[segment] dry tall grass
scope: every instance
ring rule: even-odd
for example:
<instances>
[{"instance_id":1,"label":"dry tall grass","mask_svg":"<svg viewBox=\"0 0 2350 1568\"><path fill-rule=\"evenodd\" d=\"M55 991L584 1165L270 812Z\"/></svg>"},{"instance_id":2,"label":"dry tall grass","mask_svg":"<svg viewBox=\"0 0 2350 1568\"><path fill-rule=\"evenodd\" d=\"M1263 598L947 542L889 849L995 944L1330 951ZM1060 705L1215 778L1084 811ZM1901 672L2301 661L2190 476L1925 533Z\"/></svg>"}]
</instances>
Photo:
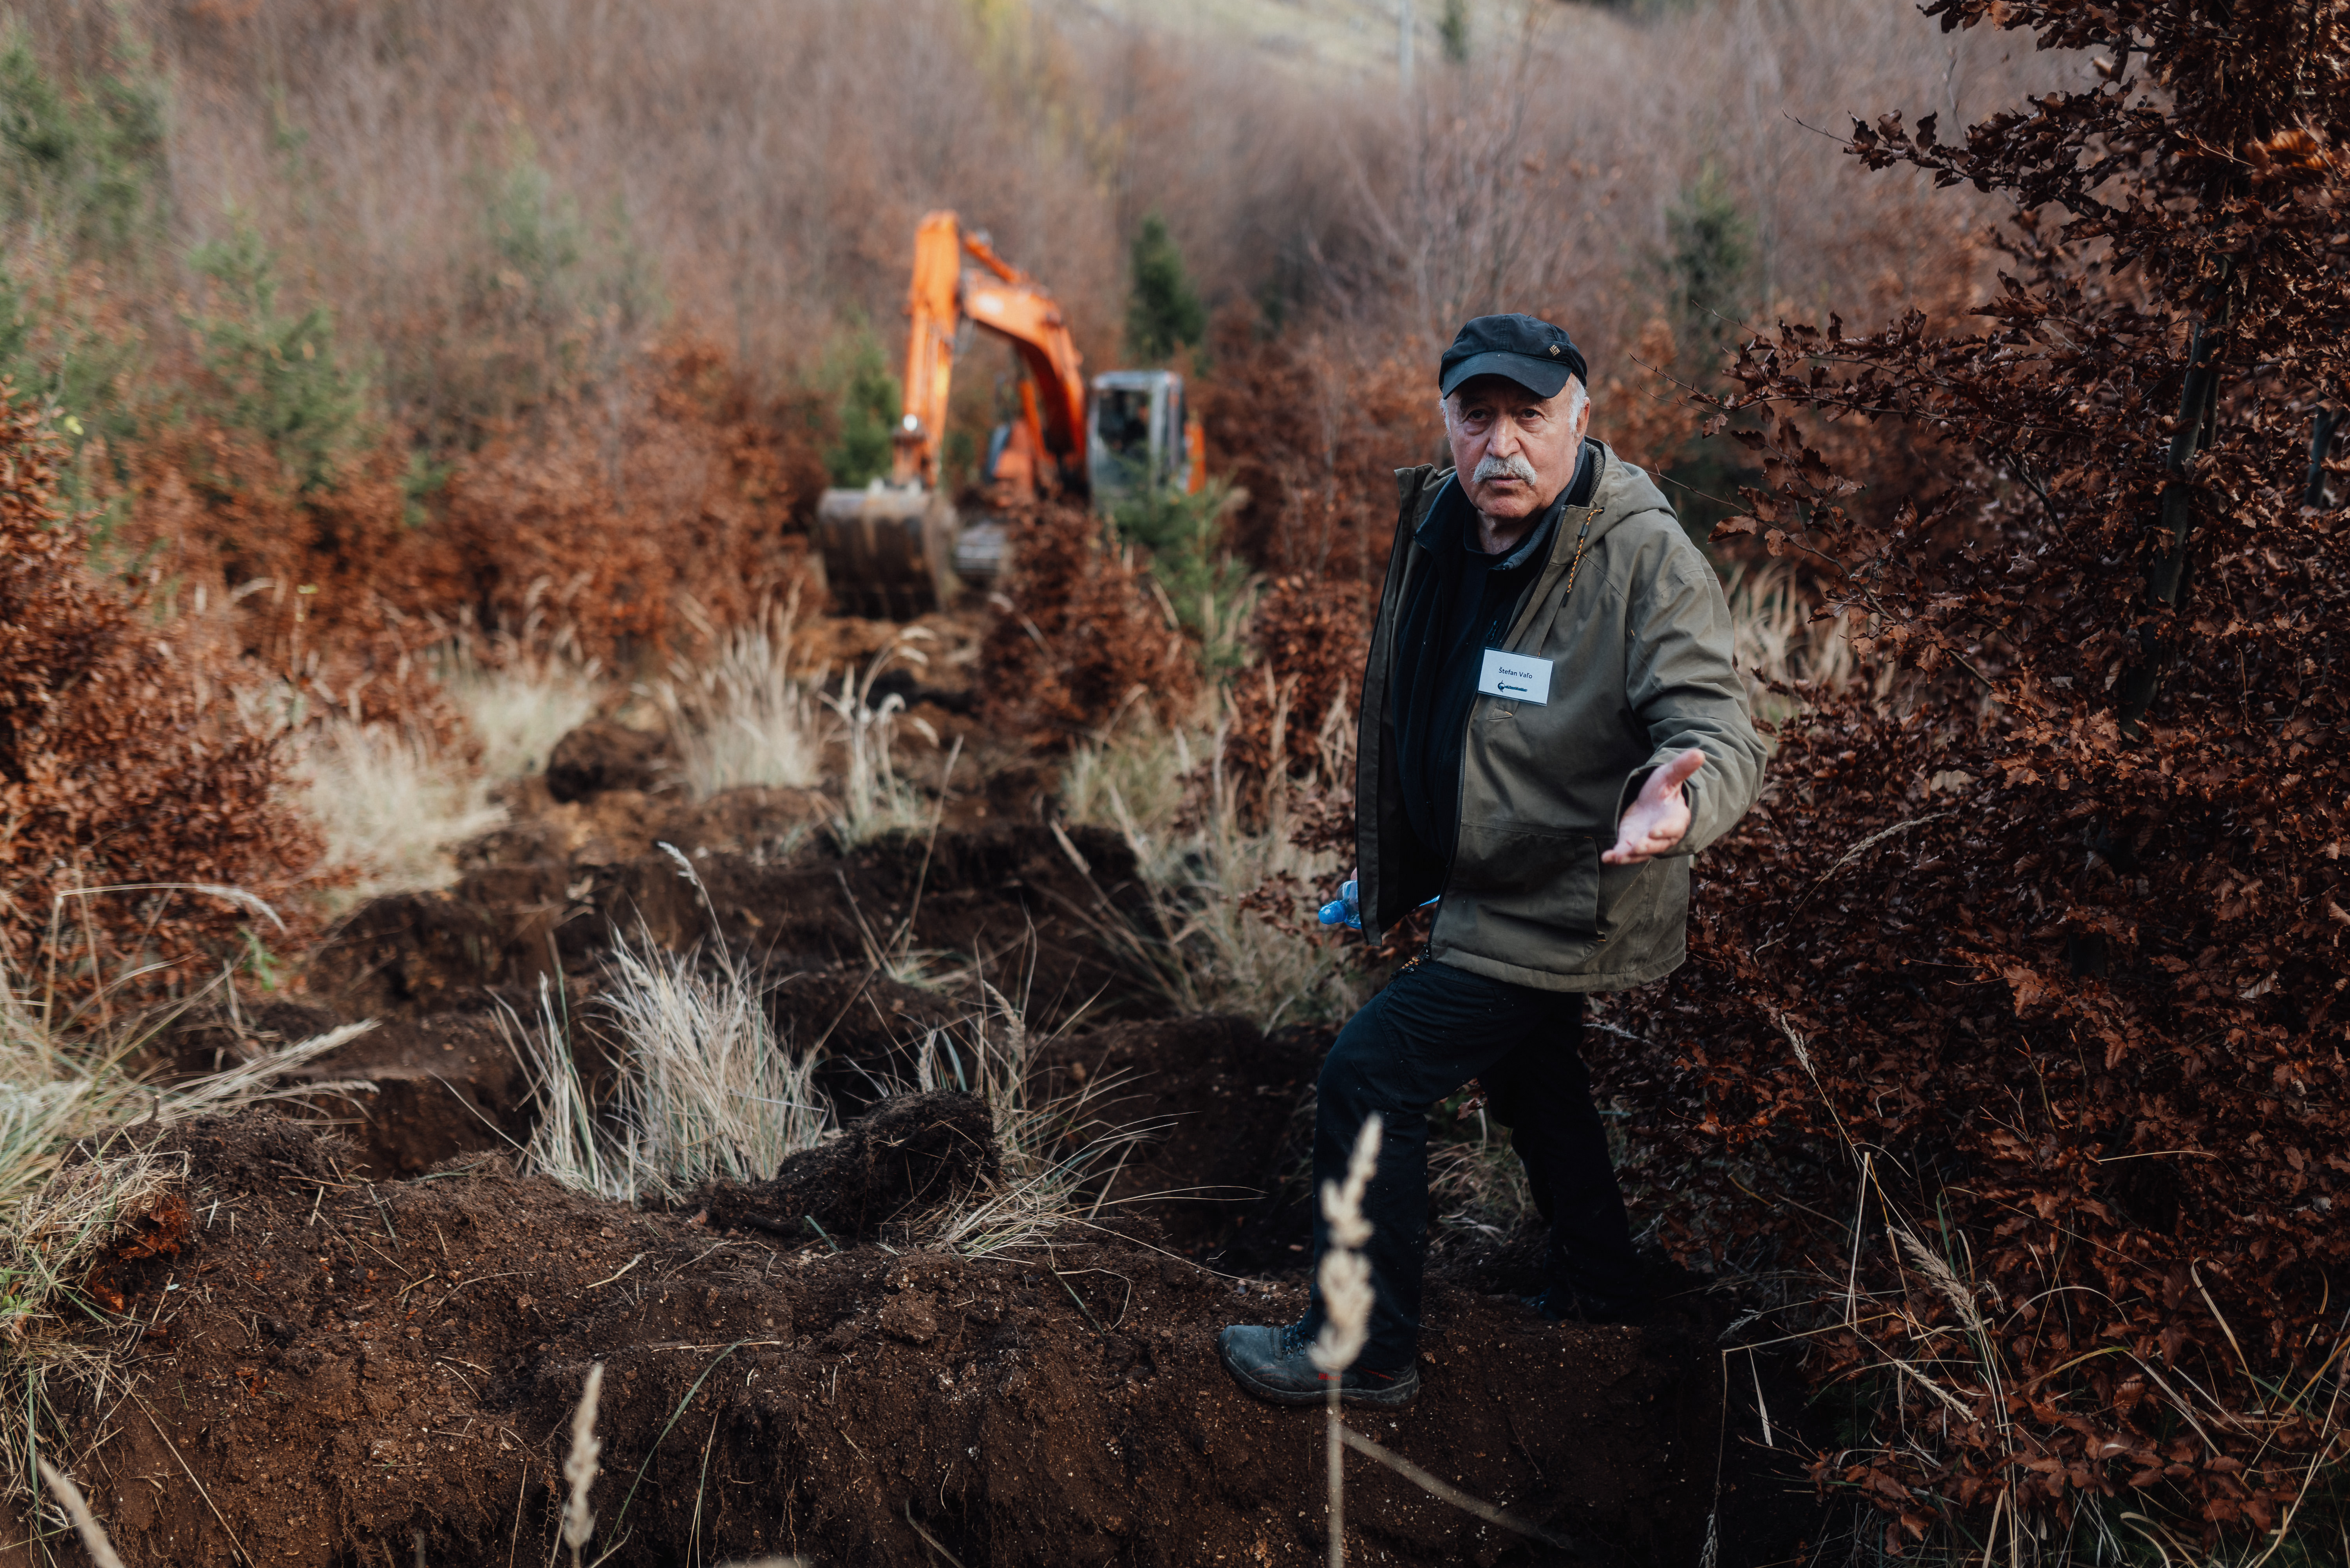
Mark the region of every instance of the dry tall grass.
<instances>
[{"instance_id":1,"label":"dry tall grass","mask_svg":"<svg viewBox=\"0 0 2350 1568\"><path fill-rule=\"evenodd\" d=\"M82 1383L101 1408L126 1387L120 1345L106 1332L125 1324L122 1300L104 1284L101 1267L111 1262L182 1245L189 1214L182 1194L186 1161L128 1128L164 1127L192 1116L315 1094L348 1095L373 1091L364 1081L286 1085L284 1079L374 1026L349 1024L209 1075L155 1088L133 1076L125 1065L172 1016L133 1012L102 1024L103 1009L71 1009L39 987L28 989L0 964L0 1494L26 1497L33 1485L32 1458L46 1442L66 1451L55 1424L51 1388L60 1379ZM142 1231L161 1235L167 1244L141 1241Z\"/></svg>"},{"instance_id":2,"label":"dry tall grass","mask_svg":"<svg viewBox=\"0 0 2350 1568\"><path fill-rule=\"evenodd\" d=\"M824 753L815 682L791 664L792 636L799 616L796 592L783 607L770 607L754 621L723 633L709 628L701 641L712 651L704 659L673 658L669 675L652 688L676 738L685 785L696 798L746 784L804 788L817 784Z\"/></svg>"},{"instance_id":3,"label":"dry tall grass","mask_svg":"<svg viewBox=\"0 0 2350 1568\"><path fill-rule=\"evenodd\" d=\"M491 784L543 771L556 742L593 715L608 686L599 665L563 645L563 639L542 644L527 621L522 634L494 660L477 657L463 640L450 643L437 665L441 682L479 750L478 773Z\"/></svg>"},{"instance_id":4,"label":"dry tall grass","mask_svg":"<svg viewBox=\"0 0 2350 1568\"><path fill-rule=\"evenodd\" d=\"M1343 1182L1325 1182L1319 1195L1323 1217L1328 1227L1329 1243L1317 1265L1317 1280L1326 1320L1306 1355L1326 1383L1325 1462L1327 1497L1327 1561L1331 1568L1344 1568L1346 1557L1344 1510L1344 1444L1341 1407L1343 1376L1367 1344L1373 1298L1368 1261L1362 1251L1373 1231L1361 1211L1363 1194L1375 1169L1381 1136L1381 1119L1375 1112L1367 1118L1353 1147Z\"/></svg>"},{"instance_id":5,"label":"dry tall grass","mask_svg":"<svg viewBox=\"0 0 2350 1568\"><path fill-rule=\"evenodd\" d=\"M1312 782L1278 774L1263 784L1261 811L1244 809L1243 782L1228 765L1223 731L1161 725L1140 704L1128 710L1105 738L1073 749L1063 775L1062 802L1069 820L1108 826L1122 834L1134 852L1152 915L1141 925L1104 908L1096 913L1103 934L1184 1011L1234 1011L1269 1026L1302 1019L1347 1016L1369 994L1364 977L1347 964L1338 939L1300 929L1283 930L1241 899L1274 883L1310 889L1336 886L1347 868L1338 853L1303 847L1296 842L1309 790L1329 790L1352 769L1352 715L1342 698L1325 717L1326 771Z\"/></svg>"},{"instance_id":6,"label":"dry tall grass","mask_svg":"<svg viewBox=\"0 0 2350 1568\"><path fill-rule=\"evenodd\" d=\"M906 626L868 660L863 671L843 670L837 691L821 693L820 699L837 719L846 756L840 811L834 822L836 835L844 845L858 845L884 833L920 827L932 815L918 789L897 774L893 755L898 719L907 703L894 691L873 701L878 680L892 665L927 666L928 654L920 645L933 636L926 628ZM911 722L934 747L940 737L918 718Z\"/></svg>"},{"instance_id":7,"label":"dry tall grass","mask_svg":"<svg viewBox=\"0 0 2350 1568\"><path fill-rule=\"evenodd\" d=\"M1119 1201L1110 1191L1127 1153L1162 1129L1137 1123L1111 1123L1103 1112L1116 1101L1117 1078L1092 1078L1074 1090L1049 1094L1030 1072L1034 1056L1048 1042L1031 1032L1021 1005L983 981L982 999L961 1031L970 1062L941 1036L933 1036L920 1057L917 1088L951 1087L980 1096L988 1105L1003 1172L998 1183L932 1213L918 1239L970 1257L1005 1255L1051 1244L1065 1228L1090 1226L1104 1207Z\"/></svg>"},{"instance_id":8,"label":"dry tall grass","mask_svg":"<svg viewBox=\"0 0 2350 1568\"><path fill-rule=\"evenodd\" d=\"M487 798L490 778L411 728L387 723L363 725L331 715L291 740L302 807L324 834L329 864L348 869L353 878L347 898L444 886L458 875L452 852L460 844L504 823L507 813Z\"/></svg>"},{"instance_id":9,"label":"dry tall grass","mask_svg":"<svg viewBox=\"0 0 2350 1568\"><path fill-rule=\"evenodd\" d=\"M754 1181L768 1179L785 1158L814 1147L831 1121L830 1106L814 1085L815 1055L791 1056L775 1035L758 978L720 940L709 955L665 950L646 933L639 942L614 931L614 972L594 1005L614 1044L611 1092L600 1100L592 1095L575 1045L575 1020L543 980L538 1016L526 1025L509 1011L500 1015L510 1043L533 1077L540 1116L522 1156L525 1168L567 1187L620 1202L673 1199L709 1180ZM689 860L669 848L682 876L707 898Z\"/></svg>"}]
</instances>

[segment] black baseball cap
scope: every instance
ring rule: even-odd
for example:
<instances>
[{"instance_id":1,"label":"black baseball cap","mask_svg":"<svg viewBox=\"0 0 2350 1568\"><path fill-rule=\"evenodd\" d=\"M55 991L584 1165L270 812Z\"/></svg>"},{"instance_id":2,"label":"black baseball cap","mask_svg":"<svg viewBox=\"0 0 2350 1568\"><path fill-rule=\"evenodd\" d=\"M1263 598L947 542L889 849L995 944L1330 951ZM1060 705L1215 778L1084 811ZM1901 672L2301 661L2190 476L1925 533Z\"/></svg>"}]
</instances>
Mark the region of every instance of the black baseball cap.
<instances>
[{"instance_id":1,"label":"black baseball cap","mask_svg":"<svg viewBox=\"0 0 2350 1568\"><path fill-rule=\"evenodd\" d=\"M1557 395L1571 376L1588 383L1586 360L1563 328L1526 314L1480 316L1462 326L1440 364L1440 392L1446 397L1472 377L1490 374L1506 377L1546 399Z\"/></svg>"}]
</instances>

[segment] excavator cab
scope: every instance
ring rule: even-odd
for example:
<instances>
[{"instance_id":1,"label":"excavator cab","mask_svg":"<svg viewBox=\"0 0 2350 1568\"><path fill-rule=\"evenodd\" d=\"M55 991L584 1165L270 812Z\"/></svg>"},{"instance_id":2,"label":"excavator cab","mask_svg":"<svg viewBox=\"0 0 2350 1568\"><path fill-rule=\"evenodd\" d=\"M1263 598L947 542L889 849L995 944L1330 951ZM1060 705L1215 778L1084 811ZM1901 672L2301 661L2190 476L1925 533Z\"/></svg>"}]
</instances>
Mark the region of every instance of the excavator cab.
<instances>
[{"instance_id":1,"label":"excavator cab","mask_svg":"<svg viewBox=\"0 0 2350 1568\"><path fill-rule=\"evenodd\" d=\"M1192 467L1182 377L1169 370L1119 370L1101 373L1093 378L1087 447L1090 488L1094 507L1106 513L1121 499L1144 492L1163 489L1190 490Z\"/></svg>"}]
</instances>

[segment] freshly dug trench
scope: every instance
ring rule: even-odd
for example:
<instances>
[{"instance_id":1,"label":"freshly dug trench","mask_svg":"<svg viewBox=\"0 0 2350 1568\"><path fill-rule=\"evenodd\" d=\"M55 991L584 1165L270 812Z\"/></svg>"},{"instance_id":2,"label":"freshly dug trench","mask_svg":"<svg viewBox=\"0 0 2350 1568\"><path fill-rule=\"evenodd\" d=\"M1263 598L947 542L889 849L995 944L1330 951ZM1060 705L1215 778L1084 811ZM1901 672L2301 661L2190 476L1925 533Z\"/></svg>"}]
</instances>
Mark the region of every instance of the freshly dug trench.
<instances>
[{"instance_id":1,"label":"freshly dug trench","mask_svg":"<svg viewBox=\"0 0 2350 1568\"><path fill-rule=\"evenodd\" d=\"M513 1147L527 1140L533 1125L527 1078L512 1048L489 1018L478 1013L456 1013L383 1025L286 1077L286 1086L357 1079L372 1083L374 1092L318 1096L309 1103L327 1116L347 1123L341 1129L356 1147L349 1168L371 1180L414 1176L466 1153Z\"/></svg>"},{"instance_id":2,"label":"freshly dug trench","mask_svg":"<svg viewBox=\"0 0 2350 1568\"><path fill-rule=\"evenodd\" d=\"M839 1243L906 1229L935 1208L966 1196L999 1177L1000 1164L987 1106L973 1096L941 1092L887 1099L818 1147L785 1159L774 1179L764 1183L714 1186L696 1195L713 1228L756 1230L797 1244L822 1236Z\"/></svg>"},{"instance_id":3,"label":"freshly dug trench","mask_svg":"<svg viewBox=\"0 0 2350 1568\"><path fill-rule=\"evenodd\" d=\"M1057 1097L1089 1089L1089 1112L1107 1123L1153 1123L1159 1132L1130 1155L1108 1187L1108 1197L1126 1210L1148 1213L1166 1227L1170 1243L1196 1257L1228 1241L1267 1194L1278 1189L1286 1133L1301 1097L1312 1085L1323 1036L1284 1030L1268 1039L1245 1019L1229 1015L1201 1015L1179 1019L1114 1023L1056 1040L1038 1059L1045 1094Z\"/></svg>"},{"instance_id":4,"label":"freshly dug trench","mask_svg":"<svg viewBox=\"0 0 2350 1568\"><path fill-rule=\"evenodd\" d=\"M782 1245L757 1234L716 1235L684 1215L629 1211L517 1178L494 1156L411 1182L354 1181L347 1146L260 1112L172 1128L165 1142L188 1153L195 1227L179 1257L138 1264L118 1282L137 1324L163 1314L99 1450L68 1456L133 1568L399 1562L454 1565L547 1560L561 1495L559 1461L587 1367L605 1363L595 1552L624 1541L627 1561L727 1560L795 1552L842 1566L925 1562L924 1531L969 1566L1314 1562L1322 1548L1319 1414L1270 1409L1240 1395L1214 1363L1211 1334L1226 1321L1280 1322L1301 1310L1301 1290L1232 1280L1094 1230L1014 1259ZM1502 1533L1365 1462L1349 1464L1348 1525L1357 1560L1413 1564L1575 1562L1682 1565L1698 1560L1721 1452L1739 1453L1754 1423L1723 1391L1711 1319L1646 1329L1567 1329L1441 1285L1430 1293L1421 1401L1409 1412L1356 1420L1358 1428L1468 1491L1574 1536L1585 1549L1570 1558ZM1795 1543L1730 1538L1721 1563L1756 1563ZM86 1396L66 1399L68 1429L96 1430Z\"/></svg>"},{"instance_id":5,"label":"freshly dug trench","mask_svg":"<svg viewBox=\"0 0 2350 1568\"><path fill-rule=\"evenodd\" d=\"M338 1129L354 1146L344 1161L347 1169L373 1180L412 1176L464 1153L510 1148L527 1139L532 1127L530 1085L513 1048L487 1014L473 1012L440 1013L384 1023L284 1076L284 1087L365 1081L372 1089L322 1092L305 1097L300 1114L314 1125ZM255 1008L215 1008L179 1023L160 1038L147 1065L169 1075L209 1074L331 1031L352 1021L319 1006L275 999ZM590 1070L596 1065L591 1041L581 1032Z\"/></svg>"},{"instance_id":6,"label":"freshly dug trench","mask_svg":"<svg viewBox=\"0 0 2350 1568\"><path fill-rule=\"evenodd\" d=\"M540 974L588 972L608 950L615 929L677 950L722 939L736 955L778 971L867 965L874 951L895 947L953 952L977 960L988 974L1024 980L1032 1023L1063 1014L1089 1000L1100 1011L1147 1006L1149 995L1097 933L1103 919L1145 919L1131 850L1118 835L1086 827L1068 831L1069 848L1043 826L885 838L843 857L811 848L785 865L717 853L693 858L699 888L682 877L674 860L658 855L592 868L556 863L476 869L445 890L390 896L362 904L335 928L307 966L313 993L348 1016L410 1017L475 1004L489 987L535 988Z\"/></svg>"},{"instance_id":7,"label":"freshly dug trench","mask_svg":"<svg viewBox=\"0 0 2350 1568\"><path fill-rule=\"evenodd\" d=\"M592 720L566 733L550 751L545 776L547 792L556 802L577 802L610 791L652 792L675 761L664 736L633 730L609 720Z\"/></svg>"},{"instance_id":8,"label":"freshly dug trench","mask_svg":"<svg viewBox=\"0 0 2350 1568\"><path fill-rule=\"evenodd\" d=\"M917 1083L922 1049L931 1038L944 1039L959 1056L941 1053L941 1071L955 1060L972 1061L975 1005L899 982L868 968L841 968L782 976L771 984L764 997L775 1036L795 1054L813 1049L820 1052L815 1082L843 1117L853 1116L884 1098Z\"/></svg>"}]
</instances>

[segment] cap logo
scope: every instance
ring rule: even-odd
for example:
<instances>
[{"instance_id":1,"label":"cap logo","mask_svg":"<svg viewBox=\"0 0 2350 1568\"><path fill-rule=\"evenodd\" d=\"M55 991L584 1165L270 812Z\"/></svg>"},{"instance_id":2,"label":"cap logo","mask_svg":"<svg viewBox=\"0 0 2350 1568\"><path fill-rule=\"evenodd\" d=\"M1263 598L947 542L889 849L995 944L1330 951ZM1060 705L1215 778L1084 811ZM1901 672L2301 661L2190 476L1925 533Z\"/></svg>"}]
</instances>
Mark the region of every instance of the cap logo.
<instances>
[{"instance_id":1,"label":"cap logo","mask_svg":"<svg viewBox=\"0 0 2350 1568\"><path fill-rule=\"evenodd\" d=\"M1550 346L1549 349L1549 353L1554 357L1557 356L1560 351L1559 347L1555 344Z\"/></svg>"}]
</instances>

